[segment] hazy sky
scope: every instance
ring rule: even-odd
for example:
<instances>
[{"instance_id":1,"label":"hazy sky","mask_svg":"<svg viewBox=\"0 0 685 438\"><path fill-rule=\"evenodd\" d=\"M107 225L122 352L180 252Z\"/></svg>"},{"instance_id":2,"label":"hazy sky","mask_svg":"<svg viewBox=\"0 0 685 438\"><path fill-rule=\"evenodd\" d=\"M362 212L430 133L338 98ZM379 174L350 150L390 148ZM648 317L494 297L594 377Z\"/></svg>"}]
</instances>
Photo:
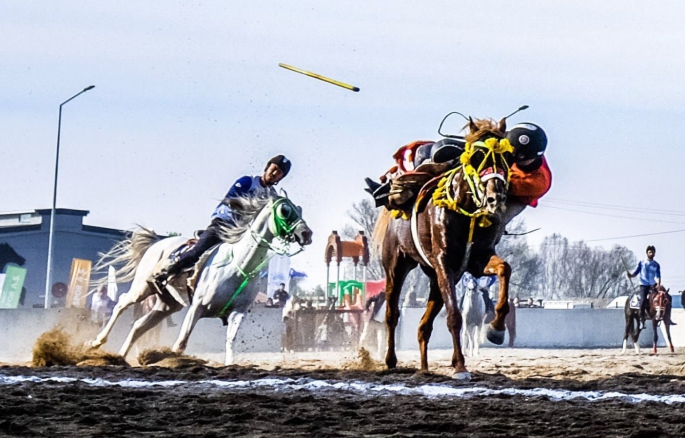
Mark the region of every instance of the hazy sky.
<instances>
[{"instance_id":1,"label":"hazy sky","mask_svg":"<svg viewBox=\"0 0 685 438\"><path fill-rule=\"evenodd\" d=\"M364 198L363 177L380 175L392 164L390 156L400 145L419 139L438 139L437 127L444 114L457 110L476 117L500 118L524 103L532 108L512 118L512 122L532 121L543 126L549 137L548 160L553 171L554 185L539 207L523 213L529 228L543 227L529 238L533 244L556 231L574 240L593 240L685 229L685 205L681 194L684 145L678 134L685 119L685 25L685 3L678 1L641 2L633 1L396 1L330 2L304 0L183 2L163 1L20 1L0 3L0 147L3 173L0 212L50 207L59 104L91 83L97 87L64 106L57 207L90 210L88 224L127 229L139 222L162 233L174 230L185 234L207 225L213 208L238 176L260 173L266 160L279 152L293 159L292 174L282 183L315 232L314 244L292 262L318 280L324 277L323 250L329 231L342 228L351 204ZM655 244L666 286L685 288L685 232L651 236L595 241L593 245L625 244L641 257L647 244ZM280 61L361 87L358 94L277 67Z\"/></svg>"}]
</instances>

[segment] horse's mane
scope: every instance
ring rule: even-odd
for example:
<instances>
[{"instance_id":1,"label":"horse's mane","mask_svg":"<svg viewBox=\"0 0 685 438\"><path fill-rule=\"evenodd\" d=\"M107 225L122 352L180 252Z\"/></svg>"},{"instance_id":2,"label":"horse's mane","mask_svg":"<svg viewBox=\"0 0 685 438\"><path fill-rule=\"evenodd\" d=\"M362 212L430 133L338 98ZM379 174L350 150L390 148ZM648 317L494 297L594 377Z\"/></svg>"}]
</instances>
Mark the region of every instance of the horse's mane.
<instances>
[{"instance_id":1,"label":"horse's mane","mask_svg":"<svg viewBox=\"0 0 685 438\"><path fill-rule=\"evenodd\" d=\"M276 196L275 191L264 195L257 194L237 197L229 200L228 204L233 212L233 224L224 222L219 225L219 236L223 242L231 244L238 242L249 228L252 222L260 211Z\"/></svg>"},{"instance_id":2,"label":"horse's mane","mask_svg":"<svg viewBox=\"0 0 685 438\"><path fill-rule=\"evenodd\" d=\"M470 131L470 124L467 124L464 128L469 128L469 133L465 135L466 142L474 142L482 138L487 134L501 138L505 138L506 133L500 130L499 123L493 119L474 119L473 123L477 129L476 131Z\"/></svg>"}]
</instances>

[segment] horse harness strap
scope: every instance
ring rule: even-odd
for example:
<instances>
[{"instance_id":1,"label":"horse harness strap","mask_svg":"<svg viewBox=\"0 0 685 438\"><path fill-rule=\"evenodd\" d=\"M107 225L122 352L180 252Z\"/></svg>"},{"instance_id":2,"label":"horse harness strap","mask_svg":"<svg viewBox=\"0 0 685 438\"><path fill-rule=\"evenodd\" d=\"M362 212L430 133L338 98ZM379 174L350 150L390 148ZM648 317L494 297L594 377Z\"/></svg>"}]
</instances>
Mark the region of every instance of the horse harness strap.
<instances>
[{"instance_id":1,"label":"horse harness strap","mask_svg":"<svg viewBox=\"0 0 685 438\"><path fill-rule=\"evenodd\" d=\"M413 242L421 258L426 264L432 268L434 268L428 258L418 237L418 202L416 202L412 212L410 226L411 234ZM487 213L484 210L479 213L469 214L470 218L469 234L468 237L466 251L461 268L462 272L465 269L470 257L471 248L473 243L473 237L477 218Z\"/></svg>"},{"instance_id":2,"label":"horse harness strap","mask_svg":"<svg viewBox=\"0 0 685 438\"><path fill-rule=\"evenodd\" d=\"M239 286L235 291L227 303L217 315L217 317L225 317L228 310L235 300L239 295L245 288L251 279L255 277L261 270L270 260L275 254L271 254L254 269L248 273L247 273L239 266L236 267L237 269L243 277L243 280Z\"/></svg>"}]
</instances>

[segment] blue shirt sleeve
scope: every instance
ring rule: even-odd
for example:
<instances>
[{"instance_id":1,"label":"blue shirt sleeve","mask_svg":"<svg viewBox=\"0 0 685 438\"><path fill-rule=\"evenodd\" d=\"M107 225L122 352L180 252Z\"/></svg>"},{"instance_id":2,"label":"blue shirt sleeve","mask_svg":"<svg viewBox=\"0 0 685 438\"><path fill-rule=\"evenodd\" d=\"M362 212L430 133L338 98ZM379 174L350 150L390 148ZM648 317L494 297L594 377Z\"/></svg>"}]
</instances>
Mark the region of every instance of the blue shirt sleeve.
<instances>
[{"instance_id":1,"label":"blue shirt sleeve","mask_svg":"<svg viewBox=\"0 0 685 438\"><path fill-rule=\"evenodd\" d=\"M656 271L655 276L656 278L661 279L660 264L659 266L658 262L654 262L656 263Z\"/></svg>"},{"instance_id":2,"label":"blue shirt sleeve","mask_svg":"<svg viewBox=\"0 0 685 438\"><path fill-rule=\"evenodd\" d=\"M642 261L640 261L637 267L631 275L634 276L635 276L641 271L642 265Z\"/></svg>"},{"instance_id":3,"label":"blue shirt sleeve","mask_svg":"<svg viewBox=\"0 0 685 438\"><path fill-rule=\"evenodd\" d=\"M249 176L244 176L236 181L233 185L229 190L225 198L233 198L241 196L246 196L249 192L252 185L252 178Z\"/></svg>"}]
</instances>

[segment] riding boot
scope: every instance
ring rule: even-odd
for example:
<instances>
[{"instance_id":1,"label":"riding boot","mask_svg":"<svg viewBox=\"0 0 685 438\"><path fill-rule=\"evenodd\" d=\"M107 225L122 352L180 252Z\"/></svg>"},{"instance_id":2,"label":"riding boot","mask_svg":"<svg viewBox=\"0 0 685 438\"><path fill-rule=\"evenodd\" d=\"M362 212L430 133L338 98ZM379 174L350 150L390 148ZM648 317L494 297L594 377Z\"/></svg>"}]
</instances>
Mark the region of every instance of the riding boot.
<instances>
[{"instance_id":1,"label":"riding boot","mask_svg":"<svg viewBox=\"0 0 685 438\"><path fill-rule=\"evenodd\" d=\"M382 183L378 183L374 181L369 178L366 178L365 181L368 187L364 190L370 194L374 197L375 205L377 207L381 207L383 206L387 208L389 207L388 202L388 197L390 190L390 182Z\"/></svg>"},{"instance_id":2,"label":"riding boot","mask_svg":"<svg viewBox=\"0 0 685 438\"><path fill-rule=\"evenodd\" d=\"M378 188L382 186L382 184L374 181L370 178L366 177L368 178L365 178L365 183L367 184L367 188L365 189L369 194L373 194Z\"/></svg>"},{"instance_id":3,"label":"riding boot","mask_svg":"<svg viewBox=\"0 0 685 438\"><path fill-rule=\"evenodd\" d=\"M177 259L159 273L153 276L154 281L158 287L160 291L164 290L169 279L171 277L183 270L184 266L182 266L181 260Z\"/></svg>"}]
</instances>

